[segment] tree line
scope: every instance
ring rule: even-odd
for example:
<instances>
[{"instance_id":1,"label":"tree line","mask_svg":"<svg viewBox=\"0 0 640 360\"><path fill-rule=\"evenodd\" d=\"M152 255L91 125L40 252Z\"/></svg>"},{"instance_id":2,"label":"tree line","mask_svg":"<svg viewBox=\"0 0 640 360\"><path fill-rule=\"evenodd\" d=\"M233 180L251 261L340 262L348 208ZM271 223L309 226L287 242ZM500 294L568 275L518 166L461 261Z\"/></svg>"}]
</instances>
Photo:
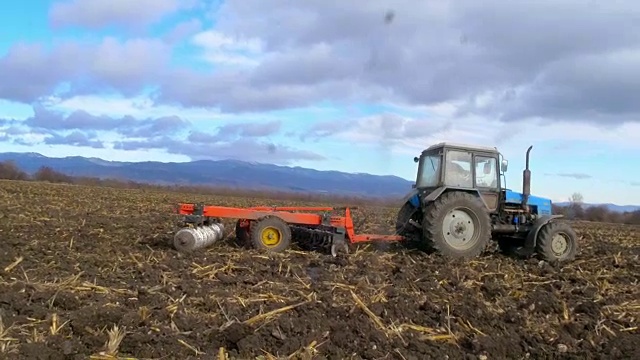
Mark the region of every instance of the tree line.
<instances>
[{"instance_id":1,"label":"tree line","mask_svg":"<svg viewBox=\"0 0 640 360\"><path fill-rule=\"evenodd\" d=\"M195 194L208 194L220 196L247 197L267 199L324 203L328 202L345 205L371 205L395 207L400 206L398 198L367 198L355 196L346 196L262 190L253 190L208 186L184 185L160 185L144 183L121 179L101 179L96 177L74 176L68 175L45 166L40 168L32 175L22 170L12 161L0 162L0 179L11 180L36 181L93 186L103 186L115 188L140 189L163 191L171 191ZM640 210L628 212L617 212L609 210L605 205L591 206L584 206L581 194L575 193L570 198L569 205L565 206L553 205L553 213L561 214L569 219L602 222L633 224L640 225Z\"/></svg>"}]
</instances>

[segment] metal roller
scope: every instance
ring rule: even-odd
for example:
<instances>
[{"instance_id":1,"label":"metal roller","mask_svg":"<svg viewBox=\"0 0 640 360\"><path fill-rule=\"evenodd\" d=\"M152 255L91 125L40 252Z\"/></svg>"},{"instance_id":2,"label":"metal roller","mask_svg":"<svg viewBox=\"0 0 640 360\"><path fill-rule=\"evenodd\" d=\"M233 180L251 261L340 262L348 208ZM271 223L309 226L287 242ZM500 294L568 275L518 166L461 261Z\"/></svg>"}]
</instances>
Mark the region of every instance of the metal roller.
<instances>
[{"instance_id":1,"label":"metal roller","mask_svg":"<svg viewBox=\"0 0 640 360\"><path fill-rule=\"evenodd\" d=\"M224 237L224 225L221 223L215 223L207 226L200 226L193 228L185 228L178 231L174 237L174 247L181 252L188 252L199 249L205 248L213 244Z\"/></svg>"}]
</instances>

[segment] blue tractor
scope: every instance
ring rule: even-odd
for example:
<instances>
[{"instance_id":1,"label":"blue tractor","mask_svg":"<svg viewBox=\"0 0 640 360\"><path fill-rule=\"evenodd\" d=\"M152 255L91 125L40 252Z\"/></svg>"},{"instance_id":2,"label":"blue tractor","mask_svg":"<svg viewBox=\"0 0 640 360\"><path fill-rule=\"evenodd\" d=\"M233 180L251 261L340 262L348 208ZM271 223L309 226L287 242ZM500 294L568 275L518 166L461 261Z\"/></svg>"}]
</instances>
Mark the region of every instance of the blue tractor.
<instances>
[{"instance_id":1,"label":"blue tractor","mask_svg":"<svg viewBox=\"0 0 640 360\"><path fill-rule=\"evenodd\" d=\"M563 215L552 215L552 200L530 194L531 174L529 167L530 146L526 153L526 165L523 175L523 190L521 194L506 188L504 174L507 170L508 163L496 148L447 143L441 143L429 147L413 160L418 164L417 178L412 190L406 197L397 217L396 232L405 238L426 245L430 249L451 258L469 258L479 256L494 239L503 252L523 256L537 255L548 262L563 262L573 260L578 252L577 235L567 222L555 221Z\"/></svg>"}]
</instances>

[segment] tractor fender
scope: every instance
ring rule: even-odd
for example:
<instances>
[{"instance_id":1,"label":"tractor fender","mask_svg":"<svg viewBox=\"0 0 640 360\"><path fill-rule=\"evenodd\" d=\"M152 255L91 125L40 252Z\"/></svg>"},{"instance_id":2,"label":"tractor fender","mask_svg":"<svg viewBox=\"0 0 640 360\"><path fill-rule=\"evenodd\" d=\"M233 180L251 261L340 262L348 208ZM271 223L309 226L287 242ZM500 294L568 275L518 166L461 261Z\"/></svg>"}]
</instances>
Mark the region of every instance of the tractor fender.
<instances>
[{"instance_id":1,"label":"tractor fender","mask_svg":"<svg viewBox=\"0 0 640 360\"><path fill-rule=\"evenodd\" d=\"M446 191L447 187L438 187L427 195L423 200L426 203L434 201L441 195Z\"/></svg>"},{"instance_id":2,"label":"tractor fender","mask_svg":"<svg viewBox=\"0 0 640 360\"><path fill-rule=\"evenodd\" d=\"M533 252L537 244L537 240L538 234L541 228L553 220L559 218L563 217L563 215L545 215L547 216L542 216L536 220L529 232L525 241L525 248L527 252Z\"/></svg>"},{"instance_id":3,"label":"tractor fender","mask_svg":"<svg viewBox=\"0 0 640 360\"><path fill-rule=\"evenodd\" d=\"M404 196L403 201L402 199L402 204L406 204L408 201L414 208L421 208L421 205L424 204L431 202L437 199L448 187L440 187L427 194L427 196L422 199L422 204L419 197L420 191L419 189L414 189Z\"/></svg>"},{"instance_id":4,"label":"tractor fender","mask_svg":"<svg viewBox=\"0 0 640 360\"><path fill-rule=\"evenodd\" d=\"M488 205L477 189L456 188L452 188L444 186L436 189L430 193L422 200L426 203L434 201L444 193L449 190L452 191L459 191L469 193L474 195L479 198L482 203L486 209L489 209Z\"/></svg>"},{"instance_id":5,"label":"tractor fender","mask_svg":"<svg viewBox=\"0 0 640 360\"><path fill-rule=\"evenodd\" d=\"M402 198L402 204L409 202L416 208L420 208L420 203L418 193L419 195L419 191L418 189L414 189Z\"/></svg>"},{"instance_id":6,"label":"tractor fender","mask_svg":"<svg viewBox=\"0 0 640 360\"><path fill-rule=\"evenodd\" d=\"M460 191L470 193L478 197L484 205L486 209L488 209L488 205L477 189L467 189L451 188L446 186L442 186L435 189L422 199L422 204L427 204L434 201L440 197L444 193L448 191ZM403 204L410 202L414 207L419 208L421 207L418 189L414 189L408 194L403 198Z\"/></svg>"}]
</instances>

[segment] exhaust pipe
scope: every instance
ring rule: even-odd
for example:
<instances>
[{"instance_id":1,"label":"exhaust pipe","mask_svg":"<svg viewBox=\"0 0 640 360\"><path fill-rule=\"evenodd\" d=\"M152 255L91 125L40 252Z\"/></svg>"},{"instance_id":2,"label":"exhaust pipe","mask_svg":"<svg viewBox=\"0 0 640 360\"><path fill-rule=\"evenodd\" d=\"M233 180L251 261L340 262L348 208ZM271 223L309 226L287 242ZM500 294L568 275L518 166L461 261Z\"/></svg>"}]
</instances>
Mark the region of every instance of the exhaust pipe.
<instances>
[{"instance_id":1,"label":"exhaust pipe","mask_svg":"<svg viewBox=\"0 0 640 360\"><path fill-rule=\"evenodd\" d=\"M530 186L531 188L531 172L529 169L529 162L530 152L533 146L530 146L526 153L526 160L525 169L523 172L523 187L522 202L522 206L525 211L528 211L528 207L527 205L529 196L531 191Z\"/></svg>"},{"instance_id":2,"label":"exhaust pipe","mask_svg":"<svg viewBox=\"0 0 640 360\"><path fill-rule=\"evenodd\" d=\"M224 225L221 223L213 223L213 224L191 228L184 228L175 233L173 245L179 252L189 252L208 247L224 237Z\"/></svg>"}]
</instances>

